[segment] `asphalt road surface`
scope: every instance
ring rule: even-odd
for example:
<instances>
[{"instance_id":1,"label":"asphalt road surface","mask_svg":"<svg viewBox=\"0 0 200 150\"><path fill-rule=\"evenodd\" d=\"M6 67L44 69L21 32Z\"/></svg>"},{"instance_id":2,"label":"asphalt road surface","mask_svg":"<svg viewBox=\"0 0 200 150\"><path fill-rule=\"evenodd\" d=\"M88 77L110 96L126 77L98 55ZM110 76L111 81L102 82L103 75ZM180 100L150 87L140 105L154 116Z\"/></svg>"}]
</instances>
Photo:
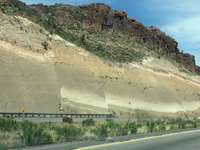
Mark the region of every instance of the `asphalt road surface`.
<instances>
[{"instance_id":1,"label":"asphalt road surface","mask_svg":"<svg viewBox=\"0 0 200 150\"><path fill-rule=\"evenodd\" d=\"M62 118L60 117L25 117L25 120L28 120L34 122L50 122L48 121L55 122L62 122ZM115 121L128 121L130 119L130 121L136 121L138 120L134 118L110 118L113 119ZM88 119L86 118L78 118L74 117L73 120L75 122L83 122L81 121ZM107 119L105 118L93 118L95 122L96 121L104 121ZM19 121L23 121L23 118L21 117L15 117L14 120Z\"/></svg>"},{"instance_id":2,"label":"asphalt road surface","mask_svg":"<svg viewBox=\"0 0 200 150\"><path fill-rule=\"evenodd\" d=\"M99 145L87 147L79 148L76 150L200 150L200 130L195 130L197 131L192 130L194 131L188 131L177 133L168 134L141 138L127 141L110 143L106 144Z\"/></svg>"},{"instance_id":3,"label":"asphalt road surface","mask_svg":"<svg viewBox=\"0 0 200 150\"><path fill-rule=\"evenodd\" d=\"M73 149L82 150L135 150L200 150L200 128L193 128L189 129L183 129L167 131L162 131L158 132L148 133L133 135L119 136L113 137L113 142L109 141L77 141L62 143L46 145L33 147L26 147L22 149L25 150L75 150Z\"/></svg>"}]
</instances>

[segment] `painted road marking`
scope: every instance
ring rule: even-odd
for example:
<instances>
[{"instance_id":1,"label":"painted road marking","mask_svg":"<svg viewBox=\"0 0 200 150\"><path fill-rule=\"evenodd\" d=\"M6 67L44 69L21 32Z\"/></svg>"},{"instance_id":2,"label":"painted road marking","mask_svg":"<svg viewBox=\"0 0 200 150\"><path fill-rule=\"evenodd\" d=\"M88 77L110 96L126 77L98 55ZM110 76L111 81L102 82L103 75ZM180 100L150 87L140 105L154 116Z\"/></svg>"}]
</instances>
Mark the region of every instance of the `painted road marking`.
<instances>
[{"instance_id":1,"label":"painted road marking","mask_svg":"<svg viewBox=\"0 0 200 150\"><path fill-rule=\"evenodd\" d=\"M173 133L162 135L155 136L142 138L140 139L129 140L129 141L118 142L107 144L100 145L87 147L76 149L77 150L82 150L96 148L101 147L114 145L119 144L131 142L143 140L157 138L166 136L170 136L174 135L187 133L200 131L200 129L196 130L186 131L183 132Z\"/></svg>"}]
</instances>

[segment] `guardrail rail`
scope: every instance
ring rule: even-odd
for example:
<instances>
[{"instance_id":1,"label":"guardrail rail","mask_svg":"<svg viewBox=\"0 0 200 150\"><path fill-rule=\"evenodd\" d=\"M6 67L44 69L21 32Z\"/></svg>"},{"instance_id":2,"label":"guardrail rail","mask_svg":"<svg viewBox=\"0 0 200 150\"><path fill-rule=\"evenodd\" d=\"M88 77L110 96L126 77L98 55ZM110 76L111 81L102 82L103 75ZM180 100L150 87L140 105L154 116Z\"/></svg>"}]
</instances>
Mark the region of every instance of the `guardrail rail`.
<instances>
[{"instance_id":1,"label":"guardrail rail","mask_svg":"<svg viewBox=\"0 0 200 150\"><path fill-rule=\"evenodd\" d=\"M61 117L65 116L74 117L93 117L91 118L96 117L96 118L98 117L102 117L111 118L112 116L112 114L71 114L55 113L24 113L25 117ZM0 112L0 115L4 117L8 116L15 117L23 117L23 113L22 112L18 113L6 112Z\"/></svg>"}]
</instances>

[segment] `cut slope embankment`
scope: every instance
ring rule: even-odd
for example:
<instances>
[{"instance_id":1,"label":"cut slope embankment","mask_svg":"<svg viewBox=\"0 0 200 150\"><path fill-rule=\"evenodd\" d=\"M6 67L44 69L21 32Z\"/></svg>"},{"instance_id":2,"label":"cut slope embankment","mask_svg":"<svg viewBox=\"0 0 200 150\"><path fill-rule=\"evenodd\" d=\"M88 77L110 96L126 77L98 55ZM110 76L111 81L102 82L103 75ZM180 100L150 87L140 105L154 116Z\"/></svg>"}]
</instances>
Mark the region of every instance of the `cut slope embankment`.
<instances>
[{"instance_id":1,"label":"cut slope embankment","mask_svg":"<svg viewBox=\"0 0 200 150\"><path fill-rule=\"evenodd\" d=\"M91 54L83 49L65 41L57 36L53 35L47 51L43 50L41 42L46 41L48 37L47 33L44 29L40 32L41 27L31 22L27 24L21 17L21 24L12 25L9 20L15 22L13 18L1 14L1 23L7 25L1 26L0 41L0 110L7 112L20 112L22 107L25 107L27 112L58 112L81 113L114 113L118 116L129 117L133 117L136 108L145 109L156 116L173 116L189 114L190 115L194 114L199 115L200 101L200 89L198 80L193 80L185 77L176 70L171 69L170 66L166 64L165 68L169 68L163 71L159 70L156 66L144 64L142 65L136 63L122 64L115 64L107 62ZM27 34L19 28L15 26L20 26L27 30ZM9 26L9 33L5 35L5 32ZM38 41L30 40L31 38Z\"/></svg>"}]
</instances>

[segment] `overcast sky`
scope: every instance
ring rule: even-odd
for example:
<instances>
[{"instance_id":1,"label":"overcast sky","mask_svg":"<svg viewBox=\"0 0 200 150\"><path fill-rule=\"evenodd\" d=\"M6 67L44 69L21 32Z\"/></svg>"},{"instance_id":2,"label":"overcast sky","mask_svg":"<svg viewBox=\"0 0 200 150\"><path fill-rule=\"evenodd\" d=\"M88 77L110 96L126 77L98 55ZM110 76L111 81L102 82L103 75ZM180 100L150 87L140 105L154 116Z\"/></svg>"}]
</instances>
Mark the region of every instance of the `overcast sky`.
<instances>
[{"instance_id":1,"label":"overcast sky","mask_svg":"<svg viewBox=\"0 0 200 150\"><path fill-rule=\"evenodd\" d=\"M73 5L80 5L94 3L104 3L108 5L113 9L120 9L127 12L128 17L132 17L141 22L146 26L154 25L155 27L159 28L171 37L173 37L178 43L178 47L180 51L183 50L183 52L191 54L195 56L196 64L200 67L200 0L53 0L49 1L45 0L21 0L28 4L36 4L41 3L45 4L50 5L57 3L61 3Z\"/></svg>"}]
</instances>

